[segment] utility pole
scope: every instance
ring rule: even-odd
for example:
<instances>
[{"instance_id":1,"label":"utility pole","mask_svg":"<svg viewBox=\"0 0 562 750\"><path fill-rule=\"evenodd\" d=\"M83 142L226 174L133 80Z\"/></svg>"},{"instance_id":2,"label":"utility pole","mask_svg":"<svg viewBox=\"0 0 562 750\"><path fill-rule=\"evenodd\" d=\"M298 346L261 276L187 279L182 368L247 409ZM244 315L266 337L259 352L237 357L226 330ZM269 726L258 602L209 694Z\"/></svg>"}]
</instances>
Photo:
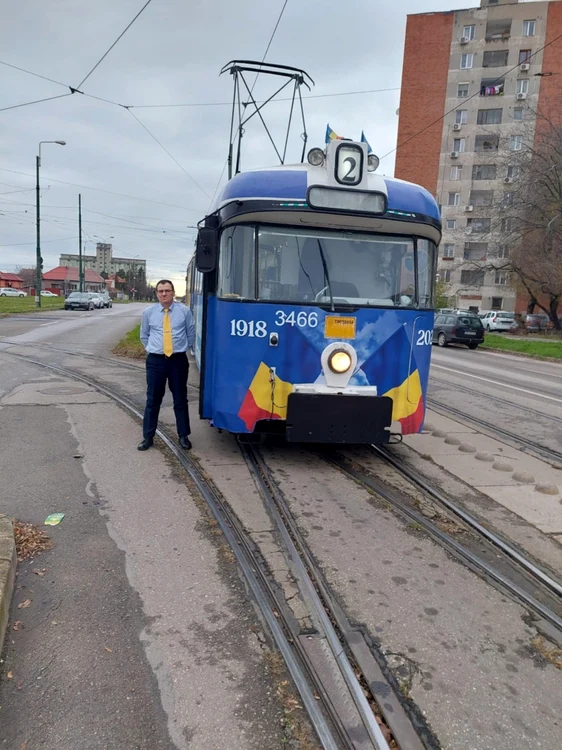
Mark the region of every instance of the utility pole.
<instances>
[{"instance_id":1,"label":"utility pole","mask_svg":"<svg viewBox=\"0 0 562 750\"><path fill-rule=\"evenodd\" d=\"M84 291L83 286L83 270L82 247L82 226L81 203L81 194L79 194L78 198L79 214L78 212L79 224L79 291L82 292Z\"/></svg>"},{"instance_id":2,"label":"utility pole","mask_svg":"<svg viewBox=\"0 0 562 750\"><path fill-rule=\"evenodd\" d=\"M36 155L36 160L36 277L35 302L36 308L41 308L42 268L42 263L40 243L40 180L39 176L40 170L40 155ZM40 152L40 143L39 148L39 154Z\"/></svg>"}]
</instances>

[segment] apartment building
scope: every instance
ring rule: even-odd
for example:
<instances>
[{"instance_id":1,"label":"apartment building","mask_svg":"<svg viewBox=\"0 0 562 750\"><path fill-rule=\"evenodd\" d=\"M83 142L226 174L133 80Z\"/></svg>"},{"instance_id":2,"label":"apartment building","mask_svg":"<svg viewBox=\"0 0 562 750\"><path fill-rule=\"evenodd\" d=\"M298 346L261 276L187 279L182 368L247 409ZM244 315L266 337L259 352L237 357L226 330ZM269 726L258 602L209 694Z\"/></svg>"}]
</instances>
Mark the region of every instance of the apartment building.
<instances>
[{"instance_id":1,"label":"apartment building","mask_svg":"<svg viewBox=\"0 0 562 750\"><path fill-rule=\"evenodd\" d=\"M555 40L562 32L562 0L542 2L520 2L516 0L481 0L481 7L455 11L409 15L407 22L399 122L396 177L425 185L442 206L443 235L438 264L439 278L445 282L453 304L460 307L474 306L481 310L502 309L515 310L516 294L505 271L492 269L510 254L506 238L510 228L509 219L501 219L501 207L508 205L519 175L518 163L523 145L534 138L537 111L552 111L552 107L561 107L562 40Z\"/></svg>"},{"instance_id":2,"label":"apartment building","mask_svg":"<svg viewBox=\"0 0 562 750\"><path fill-rule=\"evenodd\" d=\"M99 274L103 274L108 276L116 274L120 271L138 273L141 268L143 274L146 279L146 260L137 258L127 258L113 257L112 243L97 243L96 248L96 255L83 255L82 260L84 269L90 269ZM79 267L79 256L76 254L61 254L59 262L60 266L66 266Z\"/></svg>"}]
</instances>

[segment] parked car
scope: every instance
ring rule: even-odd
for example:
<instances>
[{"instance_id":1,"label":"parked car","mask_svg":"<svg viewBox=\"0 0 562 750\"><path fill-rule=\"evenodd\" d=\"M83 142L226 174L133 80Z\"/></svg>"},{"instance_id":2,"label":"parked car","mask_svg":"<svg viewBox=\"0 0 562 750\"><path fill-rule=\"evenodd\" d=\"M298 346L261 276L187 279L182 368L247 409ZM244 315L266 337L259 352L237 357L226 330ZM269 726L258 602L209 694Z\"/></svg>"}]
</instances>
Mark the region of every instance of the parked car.
<instances>
[{"instance_id":1,"label":"parked car","mask_svg":"<svg viewBox=\"0 0 562 750\"><path fill-rule=\"evenodd\" d=\"M43 290L42 292L41 290L40 296L45 297L49 297L53 298L54 297L58 297L59 295L47 290Z\"/></svg>"},{"instance_id":2,"label":"parked car","mask_svg":"<svg viewBox=\"0 0 562 750\"><path fill-rule=\"evenodd\" d=\"M101 298L102 298L104 305L104 307L109 308L113 307L112 306L112 300L108 292L107 291L103 291L98 293Z\"/></svg>"},{"instance_id":3,"label":"parked car","mask_svg":"<svg viewBox=\"0 0 562 750\"><path fill-rule=\"evenodd\" d=\"M80 292L73 292L65 299L64 310L75 309L93 310L95 305L89 294Z\"/></svg>"},{"instance_id":4,"label":"parked car","mask_svg":"<svg viewBox=\"0 0 562 750\"><path fill-rule=\"evenodd\" d=\"M104 305L104 301L99 293L88 292L87 294L89 298L93 301L94 305L96 308L100 309L105 306Z\"/></svg>"},{"instance_id":5,"label":"parked car","mask_svg":"<svg viewBox=\"0 0 562 750\"><path fill-rule=\"evenodd\" d=\"M526 331L537 332L544 331L551 328L552 325L549 316L545 314L524 314L522 317L522 323Z\"/></svg>"},{"instance_id":6,"label":"parked car","mask_svg":"<svg viewBox=\"0 0 562 750\"><path fill-rule=\"evenodd\" d=\"M512 330L515 322L515 317L514 313L498 311L490 311L481 316L482 323L486 331L507 331Z\"/></svg>"},{"instance_id":7,"label":"parked car","mask_svg":"<svg viewBox=\"0 0 562 750\"><path fill-rule=\"evenodd\" d=\"M444 347L451 343L459 343L467 345L471 349L476 349L484 340L484 328L481 320L476 314L470 313L454 313L450 314L438 314L435 318L433 332L433 343L437 343L439 346Z\"/></svg>"},{"instance_id":8,"label":"parked car","mask_svg":"<svg viewBox=\"0 0 562 750\"><path fill-rule=\"evenodd\" d=\"M27 293L21 289L17 289L10 287L0 287L0 296L10 296L23 297L27 296Z\"/></svg>"}]
</instances>

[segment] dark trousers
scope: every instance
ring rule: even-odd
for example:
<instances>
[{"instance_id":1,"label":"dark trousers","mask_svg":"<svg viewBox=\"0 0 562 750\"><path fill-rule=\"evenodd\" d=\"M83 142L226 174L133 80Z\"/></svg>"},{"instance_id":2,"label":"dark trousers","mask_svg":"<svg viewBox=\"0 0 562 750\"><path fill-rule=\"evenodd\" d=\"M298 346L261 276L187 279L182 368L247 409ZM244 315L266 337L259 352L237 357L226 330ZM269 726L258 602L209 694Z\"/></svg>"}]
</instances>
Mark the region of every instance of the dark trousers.
<instances>
[{"instance_id":1,"label":"dark trousers","mask_svg":"<svg viewBox=\"0 0 562 750\"><path fill-rule=\"evenodd\" d=\"M160 408L165 393L166 381L172 395L178 435L181 437L190 435L190 427L187 397L187 385L189 364L186 353L176 353L170 357L148 353L146 361L147 397L143 423L143 437L150 439L154 437L157 427Z\"/></svg>"}]
</instances>

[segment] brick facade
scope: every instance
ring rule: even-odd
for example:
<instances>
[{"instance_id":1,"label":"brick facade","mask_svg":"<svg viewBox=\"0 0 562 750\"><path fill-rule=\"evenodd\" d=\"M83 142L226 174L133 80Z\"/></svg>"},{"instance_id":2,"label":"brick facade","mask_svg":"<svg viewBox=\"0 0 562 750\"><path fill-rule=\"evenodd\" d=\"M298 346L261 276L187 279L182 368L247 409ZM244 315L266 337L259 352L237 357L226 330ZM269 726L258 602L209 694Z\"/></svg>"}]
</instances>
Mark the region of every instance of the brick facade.
<instances>
[{"instance_id":1,"label":"brick facade","mask_svg":"<svg viewBox=\"0 0 562 750\"><path fill-rule=\"evenodd\" d=\"M434 195L436 194L443 127L442 118L444 111L454 18L455 13L451 11L446 13L409 15L407 21L398 135L398 147L395 172L396 177L422 185ZM429 125L425 132L416 137L409 143L404 142Z\"/></svg>"}]
</instances>

